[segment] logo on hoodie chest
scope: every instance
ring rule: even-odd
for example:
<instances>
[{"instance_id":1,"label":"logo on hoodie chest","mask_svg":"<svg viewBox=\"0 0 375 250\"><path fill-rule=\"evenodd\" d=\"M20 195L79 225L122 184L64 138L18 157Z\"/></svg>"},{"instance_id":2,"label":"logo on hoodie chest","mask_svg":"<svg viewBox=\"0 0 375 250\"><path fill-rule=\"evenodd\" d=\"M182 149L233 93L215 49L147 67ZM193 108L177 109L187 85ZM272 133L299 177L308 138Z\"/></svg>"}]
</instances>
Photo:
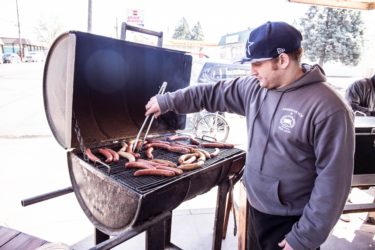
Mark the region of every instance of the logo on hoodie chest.
<instances>
[{"instance_id":1,"label":"logo on hoodie chest","mask_svg":"<svg viewBox=\"0 0 375 250\"><path fill-rule=\"evenodd\" d=\"M291 132L294 128L298 119L299 118L303 118L303 115L299 112L296 110L289 108L283 108L282 111L283 114L280 119L278 129L286 133L291 133Z\"/></svg>"}]
</instances>

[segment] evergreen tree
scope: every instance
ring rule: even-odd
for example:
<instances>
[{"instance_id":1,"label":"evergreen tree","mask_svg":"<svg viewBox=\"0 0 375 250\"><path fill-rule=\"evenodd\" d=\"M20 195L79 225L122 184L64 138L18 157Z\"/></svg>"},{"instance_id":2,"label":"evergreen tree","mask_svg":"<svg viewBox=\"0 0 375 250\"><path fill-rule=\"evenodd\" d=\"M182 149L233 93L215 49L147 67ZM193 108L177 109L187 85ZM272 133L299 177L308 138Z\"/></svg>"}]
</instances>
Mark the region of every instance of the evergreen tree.
<instances>
[{"instance_id":1,"label":"evergreen tree","mask_svg":"<svg viewBox=\"0 0 375 250\"><path fill-rule=\"evenodd\" d=\"M305 52L305 56L310 60L314 61L318 60L319 65L322 66L325 62L332 61L340 62L346 65L351 65L355 66L359 63L361 52L361 48L363 44L363 36L364 28L361 16L361 12L357 10L326 8L311 6L300 21L301 29L304 38L302 42L302 46Z\"/></svg>"},{"instance_id":2,"label":"evergreen tree","mask_svg":"<svg viewBox=\"0 0 375 250\"><path fill-rule=\"evenodd\" d=\"M203 32L202 27L199 21L194 25L193 29L192 27L191 36L191 40L196 40L200 41L204 40L204 36Z\"/></svg>"},{"instance_id":3,"label":"evergreen tree","mask_svg":"<svg viewBox=\"0 0 375 250\"><path fill-rule=\"evenodd\" d=\"M183 17L176 26L175 31L172 37L173 39L184 40L184 39L189 40L191 39L191 35L188 23L185 18L186 17Z\"/></svg>"}]
</instances>

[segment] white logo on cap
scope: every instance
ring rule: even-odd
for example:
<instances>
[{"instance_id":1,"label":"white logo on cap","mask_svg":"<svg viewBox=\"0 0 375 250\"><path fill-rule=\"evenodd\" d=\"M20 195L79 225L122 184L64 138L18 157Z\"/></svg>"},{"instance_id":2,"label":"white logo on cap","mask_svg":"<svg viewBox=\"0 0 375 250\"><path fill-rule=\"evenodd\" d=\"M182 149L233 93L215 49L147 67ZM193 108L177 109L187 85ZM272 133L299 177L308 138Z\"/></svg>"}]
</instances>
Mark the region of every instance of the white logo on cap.
<instances>
[{"instance_id":1,"label":"white logo on cap","mask_svg":"<svg viewBox=\"0 0 375 250\"><path fill-rule=\"evenodd\" d=\"M251 55L250 48L254 43L255 42L249 42L248 40L248 44L247 51L248 55Z\"/></svg>"},{"instance_id":2,"label":"white logo on cap","mask_svg":"<svg viewBox=\"0 0 375 250\"><path fill-rule=\"evenodd\" d=\"M285 49L283 48L277 48L278 55L279 54L286 52L285 51Z\"/></svg>"}]
</instances>

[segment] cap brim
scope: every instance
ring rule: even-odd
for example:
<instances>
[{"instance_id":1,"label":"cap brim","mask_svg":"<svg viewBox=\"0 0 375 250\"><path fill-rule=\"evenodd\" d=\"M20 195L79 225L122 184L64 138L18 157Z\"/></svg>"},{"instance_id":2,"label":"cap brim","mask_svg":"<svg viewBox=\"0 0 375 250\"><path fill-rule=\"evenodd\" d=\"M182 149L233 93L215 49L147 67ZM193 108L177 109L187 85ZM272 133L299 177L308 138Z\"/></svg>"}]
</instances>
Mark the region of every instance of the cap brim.
<instances>
[{"instance_id":1,"label":"cap brim","mask_svg":"<svg viewBox=\"0 0 375 250\"><path fill-rule=\"evenodd\" d=\"M251 63L261 62L266 61L272 59L272 57L268 57L270 58L257 58L253 59L249 58L244 58L242 59L242 63L246 62Z\"/></svg>"}]
</instances>

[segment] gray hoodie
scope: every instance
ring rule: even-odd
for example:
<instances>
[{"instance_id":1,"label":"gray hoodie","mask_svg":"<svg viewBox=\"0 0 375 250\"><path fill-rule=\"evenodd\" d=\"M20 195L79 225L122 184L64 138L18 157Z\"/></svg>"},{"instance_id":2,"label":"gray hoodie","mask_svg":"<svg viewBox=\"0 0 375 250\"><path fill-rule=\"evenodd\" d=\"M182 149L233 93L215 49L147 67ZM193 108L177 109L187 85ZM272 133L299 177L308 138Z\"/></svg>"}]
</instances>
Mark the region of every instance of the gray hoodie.
<instances>
[{"instance_id":1,"label":"gray hoodie","mask_svg":"<svg viewBox=\"0 0 375 250\"><path fill-rule=\"evenodd\" d=\"M270 90L260 87L259 82L253 77L239 78L210 85L200 85L157 96L162 113L172 110L178 113L187 113L196 112L204 108L210 112L218 111L235 113L246 116L248 143L244 175L244 180L249 202L254 208L264 213L275 215L297 215L301 217L286 236L288 243L295 249L315 249L325 241L341 214L350 190L354 161L354 134L353 115L350 109L331 87L327 85L325 77L320 67L303 65L305 73L301 78L285 87Z\"/></svg>"}]
</instances>

